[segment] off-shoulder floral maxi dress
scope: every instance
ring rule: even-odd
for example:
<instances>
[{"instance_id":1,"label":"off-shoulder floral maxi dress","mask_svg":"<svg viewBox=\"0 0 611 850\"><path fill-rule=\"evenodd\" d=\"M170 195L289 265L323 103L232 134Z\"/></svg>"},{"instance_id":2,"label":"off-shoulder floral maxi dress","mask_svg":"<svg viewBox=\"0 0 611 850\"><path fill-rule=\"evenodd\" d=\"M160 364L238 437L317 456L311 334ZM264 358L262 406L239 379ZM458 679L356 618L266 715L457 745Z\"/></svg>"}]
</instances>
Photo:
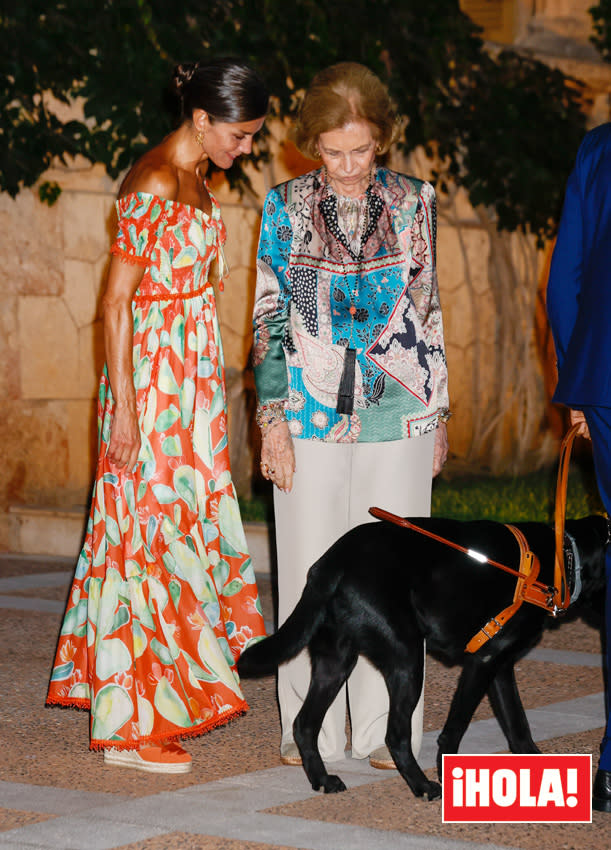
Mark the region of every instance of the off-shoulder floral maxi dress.
<instances>
[{"instance_id":1,"label":"off-shoulder floral maxi dress","mask_svg":"<svg viewBox=\"0 0 611 850\"><path fill-rule=\"evenodd\" d=\"M98 411L99 457L85 542L78 561L59 640L47 702L91 709L91 748L134 749L144 744L200 734L247 710L235 666L243 648L264 635L263 620L229 466L222 353L210 267L221 259L225 230L214 197L210 217L197 208L139 192L118 200L119 232L111 251L124 261L141 264L146 270L133 300L133 367L142 444L136 470L117 472L107 459L114 403L106 369L100 382Z\"/></svg>"}]
</instances>

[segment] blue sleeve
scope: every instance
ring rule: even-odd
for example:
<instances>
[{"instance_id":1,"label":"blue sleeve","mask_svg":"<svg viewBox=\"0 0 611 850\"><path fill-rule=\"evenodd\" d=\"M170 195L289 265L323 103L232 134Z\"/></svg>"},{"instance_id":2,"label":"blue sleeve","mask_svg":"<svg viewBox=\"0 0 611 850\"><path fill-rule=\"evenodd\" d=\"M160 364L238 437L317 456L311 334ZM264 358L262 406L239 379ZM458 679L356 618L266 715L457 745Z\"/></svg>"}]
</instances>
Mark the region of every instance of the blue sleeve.
<instances>
[{"instance_id":1,"label":"blue sleeve","mask_svg":"<svg viewBox=\"0 0 611 850\"><path fill-rule=\"evenodd\" d=\"M257 259L257 276L253 322L254 337L253 360L255 380L259 404L288 399L288 375L283 343L287 327L291 294L289 264L293 232L286 206L278 189L272 189L265 198Z\"/></svg>"},{"instance_id":2,"label":"blue sleeve","mask_svg":"<svg viewBox=\"0 0 611 850\"><path fill-rule=\"evenodd\" d=\"M547 290L547 311L556 349L559 369L561 367L576 320L583 273L583 238L582 179L581 175L583 148L583 143L578 154L576 164L567 184L562 214L550 269Z\"/></svg>"}]
</instances>

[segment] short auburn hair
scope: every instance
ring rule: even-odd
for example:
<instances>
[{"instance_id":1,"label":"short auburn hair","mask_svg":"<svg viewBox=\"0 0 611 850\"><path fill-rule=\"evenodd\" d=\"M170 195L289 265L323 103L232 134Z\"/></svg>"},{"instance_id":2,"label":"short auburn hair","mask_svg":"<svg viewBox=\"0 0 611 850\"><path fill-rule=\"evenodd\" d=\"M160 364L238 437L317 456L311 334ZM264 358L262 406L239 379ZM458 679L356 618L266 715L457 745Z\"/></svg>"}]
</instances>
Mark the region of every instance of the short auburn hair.
<instances>
[{"instance_id":1,"label":"short auburn hair","mask_svg":"<svg viewBox=\"0 0 611 850\"><path fill-rule=\"evenodd\" d=\"M338 129L356 120L363 120L370 124L379 149L377 153L386 153L394 140L397 127L397 118L387 90L379 78L368 68L356 62L342 62L324 69L314 77L302 101L292 135L295 144L306 157L313 159L318 158L318 138L323 133Z\"/></svg>"}]
</instances>

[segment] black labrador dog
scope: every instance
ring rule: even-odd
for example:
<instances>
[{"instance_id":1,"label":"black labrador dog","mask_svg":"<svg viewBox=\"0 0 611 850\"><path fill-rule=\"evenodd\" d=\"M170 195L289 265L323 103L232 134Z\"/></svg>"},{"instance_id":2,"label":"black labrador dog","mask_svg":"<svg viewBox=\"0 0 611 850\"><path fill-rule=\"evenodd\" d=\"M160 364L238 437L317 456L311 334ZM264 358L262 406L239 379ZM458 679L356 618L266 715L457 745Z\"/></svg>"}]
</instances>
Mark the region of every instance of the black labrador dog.
<instances>
[{"instance_id":1,"label":"black labrador dog","mask_svg":"<svg viewBox=\"0 0 611 850\"><path fill-rule=\"evenodd\" d=\"M326 711L351 672L359 655L364 655L381 671L389 691L390 703L386 742L398 769L415 795L435 799L441 795L440 785L426 778L411 749L411 717L423 685L424 647L451 665L463 665L446 723L438 739L437 767L441 778L441 755L456 753L477 706L486 693L513 753L537 753L514 677L514 663L539 640L548 615L544 609L525 602L497 634L472 654L464 652L467 643L485 624L512 602L517 578L417 532L384 520L360 525L344 535L311 567L303 594L289 618L276 633L244 651L237 666L242 677L268 674L307 646L311 655L312 675L309 691L294 724L294 736L312 789L333 792L346 790L341 778L327 773L317 747L318 734ZM572 584L580 586L580 602L600 598L605 584L604 551L608 536L607 517L592 516L566 523L565 541L576 557ZM515 569L519 565L519 546L512 532L502 523L487 521L463 522L440 518L416 518L412 521L422 528ZM540 561L539 581L553 584L555 538L553 529L542 523L515 523Z\"/></svg>"}]
</instances>

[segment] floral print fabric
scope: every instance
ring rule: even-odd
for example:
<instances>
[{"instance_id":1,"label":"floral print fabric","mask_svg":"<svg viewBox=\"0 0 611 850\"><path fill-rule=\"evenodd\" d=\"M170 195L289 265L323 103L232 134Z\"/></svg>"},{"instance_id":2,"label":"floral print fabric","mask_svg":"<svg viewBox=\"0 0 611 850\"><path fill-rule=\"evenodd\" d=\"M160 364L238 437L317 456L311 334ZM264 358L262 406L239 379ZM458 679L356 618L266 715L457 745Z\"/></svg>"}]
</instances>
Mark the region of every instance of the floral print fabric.
<instances>
[{"instance_id":1,"label":"floral print fabric","mask_svg":"<svg viewBox=\"0 0 611 850\"><path fill-rule=\"evenodd\" d=\"M292 437L333 442L374 442L396 440L421 434L437 427L439 411L448 407L447 372L435 261L436 235L436 206L434 189L429 183L378 167L367 192L367 214L362 238L352 244L342 229L337 198L326 184L324 168L289 181L270 191L265 199L257 265L257 286L254 315L254 370L260 404L283 400ZM356 348L354 412L350 415L335 412L346 347Z\"/></svg>"},{"instance_id":2,"label":"floral print fabric","mask_svg":"<svg viewBox=\"0 0 611 850\"><path fill-rule=\"evenodd\" d=\"M229 467L225 395L221 345L210 266L221 261L224 227L214 198L210 217L198 209L139 192L118 200L119 233L111 251L121 259L146 266L142 281L133 299L133 364L142 447L134 472L116 471L106 460L114 403L106 369L100 382L98 413L99 457L85 542L77 566L61 631L47 702L91 708L91 747L137 748L141 744L202 733L246 710L235 665L243 648L265 635L262 615Z\"/></svg>"}]
</instances>

